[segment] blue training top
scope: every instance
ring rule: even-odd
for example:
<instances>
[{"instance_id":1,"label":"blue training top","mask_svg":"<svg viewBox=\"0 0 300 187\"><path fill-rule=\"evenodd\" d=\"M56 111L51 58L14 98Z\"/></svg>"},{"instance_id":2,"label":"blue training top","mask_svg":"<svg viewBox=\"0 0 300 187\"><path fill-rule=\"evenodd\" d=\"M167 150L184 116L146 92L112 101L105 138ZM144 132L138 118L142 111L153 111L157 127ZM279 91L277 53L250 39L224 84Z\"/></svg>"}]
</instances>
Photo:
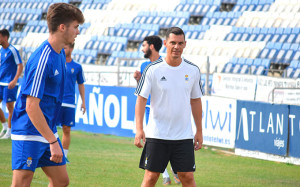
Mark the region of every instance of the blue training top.
<instances>
[{"instance_id":1,"label":"blue training top","mask_svg":"<svg viewBox=\"0 0 300 187\"><path fill-rule=\"evenodd\" d=\"M140 70L141 74L142 74L144 70L151 62L152 61L145 61L147 62L143 62L141 65L141 69ZM147 100L146 106L150 106L150 95Z\"/></svg>"},{"instance_id":2,"label":"blue training top","mask_svg":"<svg viewBox=\"0 0 300 187\"><path fill-rule=\"evenodd\" d=\"M3 86L8 86L8 85L14 78L16 74L17 70L17 65L22 63L21 58L18 51L14 46L10 45L6 49L2 48L0 50L0 85Z\"/></svg>"},{"instance_id":3,"label":"blue training top","mask_svg":"<svg viewBox=\"0 0 300 187\"><path fill-rule=\"evenodd\" d=\"M142 74L144 70L151 62L152 61L147 61L141 64L141 69L140 70L141 74ZM146 105L147 106L151 107L150 106L150 95L149 95ZM161 59L161 56L158 58Z\"/></svg>"},{"instance_id":4,"label":"blue training top","mask_svg":"<svg viewBox=\"0 0 300 187\"><path fill-rule=\"evenodd\" d=\"M44 137L38 132L30 120L26 112L26 100L27 96L36 97L40 99L40 107L49 126L53 133L55 133L58 138L56 126L57 117L62 104L65 75L65 54L63 49L58 55L51 46L48 41L45 41L30 57L26 65L20 93L17 99L12 118L12 140L28 140L48 143Z\"/></svg>"},{"instance_id":5,"label":"blue training top","mask_svg":"<svg viewBox=\"0 0 300 187\"><path fill-rule=\"evenodd\" d=\"M75 88L76 80L78 84L83 84L85 81L84 75L83 73L82 66L72 60L71 62L67 62L66 65L66 78L65 82L64 89L63 101L62 106L68 107L75 108Z\"/></svg>"}]
</instances>

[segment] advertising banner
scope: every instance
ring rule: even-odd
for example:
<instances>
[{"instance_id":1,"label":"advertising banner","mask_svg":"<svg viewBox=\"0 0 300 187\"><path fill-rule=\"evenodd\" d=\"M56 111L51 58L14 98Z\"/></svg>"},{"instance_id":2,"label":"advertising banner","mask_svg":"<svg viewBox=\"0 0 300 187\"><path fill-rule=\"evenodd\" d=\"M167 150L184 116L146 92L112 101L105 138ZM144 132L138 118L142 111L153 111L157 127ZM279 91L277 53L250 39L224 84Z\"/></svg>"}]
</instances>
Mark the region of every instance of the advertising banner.
<instances>
[{"instance_id":1,"label":"advertising banner","mask_svg":"<svg viewBox=\"0 0 300 187\"><path fill-rule=\"evenodd\" d=\"M292 98L287 96L289 95L287 94L288 90L285 91L281 90L277 90L273 88L296 88L297 82L296 80L292 79L277 78L273 77L262 76L258 76L257 79L257 84L255 100L258 101L266 102L270 102L283 103L284 97L289 97L286 99L290 100ZM298 100L295 97L294 99ZM273 89L274 91L274 93L273 94ZM292 95L294 95L293 92ZM284 103L287 104L289 103Z\"/></svg>"},{"instance_id":2,"label":"advertising banner","mask_svg":"<svg viewBox=\"0 0 300 187\"><path fill-rule=\"evenodd\" d=\"M294 157L300 158L300 144L299 146L300 140L300 106L290 106L289 123L289 156Z\"/></svg>"},{"instance_id":3,"label":"advertising banner","mask_svg":"<svg viewBox=\"0 0 300 187\"><path fill-rule=\"evenodd\" d=\"M76 89L76 96L77 100L76 111L76 115L75 120L76 124L73 130L81 130L89 132L97 133L110 134L119 136L134 137L135 135L134 113L135 107L136 97L134 94L135 89L126 87L116 87L85 85L86 101L86 112L84 116L80 110L81 100L78 93L78 89Z\"/></svg>"},{"instance_id":4,"label":"advertising banner","mask_svg":"<svg viewBox=\"0 0 300 187\"><path fill-rule=\"evenodd\" d=\"M296 105L300 105L300 92L299 88L277 88L279 89L275 88L273 92L272 101L277 104L287 104Z\"/></svg>"},{"instance_id":5,"label":"advertising banner","mask_svg":"<svg viewBox=\"0 0 300 187\"><path fill-rule=\"evenodd\" d=\"M211 95L218 96L230 98L242 100L249 100L253 101L255 96L256 82L256 76L250 75L229 74L214 73L213 78Z\"/></svg>"},{"instance_id":6,"label":"advertising banner","mask_svg":"<svg viewBox=\"0 0 300 187\"><path fill-rule=\"evenodd\" d=\"M235 143L236 121L236 100L232 99L228 99L215 97L204 96L206 97L202 97L202 108L203 112L202 119L203 141L203 144L227 148L234 148Z\"/></svg>"},{"instance_id":7,"label":"advertising banner","mask_svg":"<svg viewBox=\"0 0 300 187\"><path fill-rule=\"evenodd\" d=\"M266 103L253 102L247 101L237 101L237 116L236 120L237 124L236 129L236 138L235 147L238 148L247 150L258 151L271 154L286 156L287 154L288 130L289 113L289 109L288 105L274 105Z\"/></svg>"}]
</instances>

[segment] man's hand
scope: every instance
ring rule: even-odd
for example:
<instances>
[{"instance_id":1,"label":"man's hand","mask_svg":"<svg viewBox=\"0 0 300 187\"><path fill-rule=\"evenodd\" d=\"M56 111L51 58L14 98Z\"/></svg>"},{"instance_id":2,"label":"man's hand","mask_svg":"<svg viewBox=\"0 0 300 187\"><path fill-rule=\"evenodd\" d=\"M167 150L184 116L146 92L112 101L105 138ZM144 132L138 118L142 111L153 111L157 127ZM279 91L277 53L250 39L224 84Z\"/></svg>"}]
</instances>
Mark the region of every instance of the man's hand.
<instances>
[{"instance_id":1,"label":"man's hand","mask_svg":"<svg viewBox=\"0 0 300 187\"><path fill-rule=\"evenodd\" d=\"M133 75L134 79L138 82L140 80L141 76L141 72L139 71L135 71Z\"/></svg>"},{"instance_id":2,"label":"man's hand","mask_svg":"<svg viewBox=\"0 0 300 187\"><path fill-rule=\"evenodd\" d=\"M50 160L56 163L61 163L63 158L63 155L62 150L58 142L57 142L53 144L50 144L50 149L51 155Z\"/></svg>"},{"instance_id":3,"label":"man's hand","mask_svg":"<svg viewBox=\"0 0 300 187\"><path fill-rule=\"evenodd\" d=\"M137 131L136 134L134 143L136 147L137 146L138 148L142 148L145 143L145 134L143 130L139 131ZM143 140L143 144L141 144L141 140Z\"/></svg>"},{"instance_id":4,"label":"man's hand","mask_svg":"<svg viewBox=\"0 0 300 187\"><path fill-rule=\"evenodd\" d=\"M8 89L12 89L16 86L17 82L17 81L12 80L8 85Z\"/></svg>"},{"instance_id":5,"label":"man's hand","mask_svg":"<svg viewBox=\"0 0 300 187\"><path fill-rule=\"evenodd\" d=\"M82 103L81 108L82 113L85 114L86 110L86 107L84 103Z\"/></svg>"},{"instance_id":6,"label":"man's hand","mask_svg":"<svg viewBox=\"0 0 300 187\"><path fill-rule=\"evenodd\" d=\"M197 131L194 138L194 150L196 151L202 148L203 138L202 132L199 132Z\"/></svg>"}]
</instances>

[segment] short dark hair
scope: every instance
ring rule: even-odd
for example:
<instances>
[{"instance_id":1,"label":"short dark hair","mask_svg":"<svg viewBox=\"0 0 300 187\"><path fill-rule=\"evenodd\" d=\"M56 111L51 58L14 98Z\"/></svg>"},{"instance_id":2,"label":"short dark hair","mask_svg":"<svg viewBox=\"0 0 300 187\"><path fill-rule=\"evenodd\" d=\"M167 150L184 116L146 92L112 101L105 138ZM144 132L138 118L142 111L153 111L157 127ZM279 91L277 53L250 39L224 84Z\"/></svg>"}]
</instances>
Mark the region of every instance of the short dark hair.
<instances>
[{"instance_id":1,"label":"short dark hair","mask_svg":"<svg viewBox=\"0 0 300 187\"><path fill-rule=\"evenodd\" d=\"M162 44L162 39L158 36L153 35L151 36L147 36L143 39L143 43L145 40L149 45L153 44L156 51L159 52L160 48L161 50Z\"/></svg>"},{"instance_id":2,"label":"short dark hair","mask_svg":"<svg viewBox=\"0 0 300 187\"><path fill-rule=\"evenodd\" d=\"M53 33L57 31L58 27L60 24L64 24L68 26L71 22L76 20L80 24L84 23L84 17L80 9L73 5L65 3L55 3L50 6L47 13L47 22L50 34L51 33Z\"/></svg>"},{"instance_id":3,"label":"short dark hair","mask_svg":"<svg viewBox=\"0 0 300 187\"><path fill-rule=\"evenodd\" d=\"M182 29L178 27L170 27L166 32L166 39L168 39L170 34L181 35L183 35L185 40L185 35Z\"/></svg>"},{"instance_id":4,"label":"short dark hair","mask_svg":"<svg viewBox=\"0 0 300 187\"><path fill-rule=\"evenodd\" d=\"M1 31L0 29L0 34L3 36L7 36L8 39L10 36L9 31L6 29L2 29Z\"/></svg>"}]
</instances>

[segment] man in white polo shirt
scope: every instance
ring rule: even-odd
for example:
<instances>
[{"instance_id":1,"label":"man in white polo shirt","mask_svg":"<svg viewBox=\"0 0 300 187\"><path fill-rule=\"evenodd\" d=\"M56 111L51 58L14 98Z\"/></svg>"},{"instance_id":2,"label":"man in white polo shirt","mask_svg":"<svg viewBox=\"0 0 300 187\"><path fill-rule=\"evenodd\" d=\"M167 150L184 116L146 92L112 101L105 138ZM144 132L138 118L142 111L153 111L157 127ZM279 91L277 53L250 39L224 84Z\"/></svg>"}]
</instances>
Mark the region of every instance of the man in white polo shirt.
<instances>
[{"instance_id":1,"label":"man in white polo shirt","mask_svg":"<svg viewBox=\"0 0 300 187\"><path fill-rule=\"evenodd\" d=\"M142 186L155 186L161 172L163 172L169 161L175 173L177 173L183 186L197 186L194 179L195 163L194 150L201 149L203 140L202 131L202 106L201 99L203 92L200 77L200 70L197 66L181 57L184 48L186 44L184 32L179 27L170 27L166 34L166 40L164 40L164 44L167 49L166 57L148 65L144 71L135 92L137 98L135 111L137 132L136 130L135 145L140 148L143 147L142 140L145 145L143 151L140 162L140 168L145 169L145 173ZM148 125L144 133L143 126L143 118L148 97L151 93L151 107ZM193 115L196 126L196 134L193 135L191 120L191 112Z\"/></svg>"}]
</instances>

